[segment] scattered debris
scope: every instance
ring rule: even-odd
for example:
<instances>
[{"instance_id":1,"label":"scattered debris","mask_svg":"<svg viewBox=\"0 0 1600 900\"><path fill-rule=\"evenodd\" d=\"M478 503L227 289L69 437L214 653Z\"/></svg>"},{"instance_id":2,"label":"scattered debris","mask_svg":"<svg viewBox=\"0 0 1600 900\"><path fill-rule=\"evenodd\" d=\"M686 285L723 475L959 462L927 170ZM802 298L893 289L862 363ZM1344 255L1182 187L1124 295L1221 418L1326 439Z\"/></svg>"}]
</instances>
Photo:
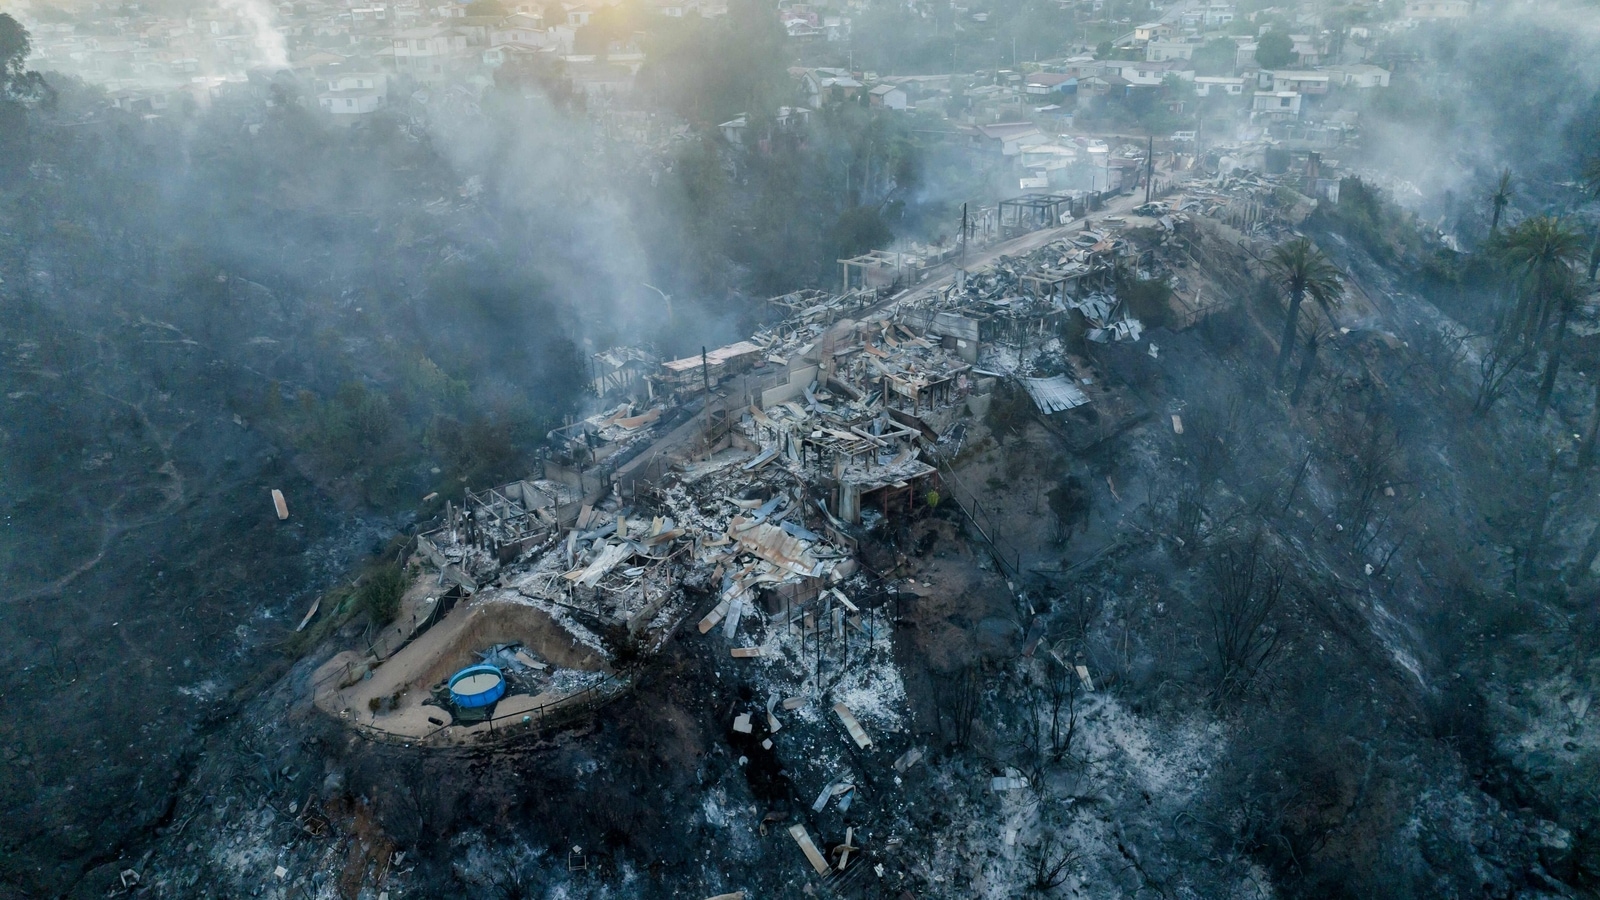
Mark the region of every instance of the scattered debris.
<instances>
[{"instance_id":1,"label":"scattered debris","mask_svg":"<svg viewBox=\"0 0 1600 900\"><path fill-rule=\"evenodd\" d=\"M870 749L872 742L853 713L843 702L834 703L833 709L856 744L862 749Z\"/></svg>"},{"instance_id":2,"label":"scattered debris","mask_svg":"<svg viewBox=\"0 0 1600 900\"><path fill-rule=\"evenodd\" d=\"M854 827L849 825L846 830L844 842L833 849L833 854L838 857L837 869L841 872L847 868L850 854L858 849L853 845Z\"/></svg>"},{"instance_id":3,"label":"scattered debris","mask_svg":"<svg viewBox=\"0 0 1600 900\"><path fill-rule=\"evenodd\" d=\"M803 824L796 824L789 827L788 831L797 843L817 874L826 876L832 869L816 847Z\"/></svg>"}]
</instances>

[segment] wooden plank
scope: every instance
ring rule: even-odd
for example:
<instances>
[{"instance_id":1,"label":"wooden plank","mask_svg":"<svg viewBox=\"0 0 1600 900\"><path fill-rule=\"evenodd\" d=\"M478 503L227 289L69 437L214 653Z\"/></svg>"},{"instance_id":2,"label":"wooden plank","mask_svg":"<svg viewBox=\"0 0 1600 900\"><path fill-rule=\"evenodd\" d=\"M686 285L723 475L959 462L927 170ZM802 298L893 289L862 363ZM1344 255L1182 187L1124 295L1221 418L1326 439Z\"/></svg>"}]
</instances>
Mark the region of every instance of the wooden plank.
<instances>
[{"instance_id":1,"label":"wooden plank","mask_svg":"<svg viewBox=\"0 0 1600 900\"><path fill-rule=\"evenodd\" d=\"M701 634L707 633L719 623L727 614L731 601L726 599L717 604L699 623L698 629Z\"/></svg>"},{"instance_id":2,"label":"wooden plank","mask_svg":"<svg viewBox=\"0 0 1600 900\"><path fill-rule=\"evenodd\" d=\"M287 520L289 514L284 495L279 489L271 489L271 497L279 520Z\"/></svg>"},{"instance_id":3,"label":"wooden plank","mask_svg":"<svg viewBox=\"0 0 1600 900\"><path fill-rule=\"evenodd\" d=\"M872 746L872 742L854 715L843 702L834 704L833 709L839 717L852 738L861 749L868 749Z\"/></svg>"},{"instance_id":4,"label":"wooden plank","mask_svg":"<svg viewBox=\"0 0 1600 900\"><path fill-rule=\"evenodd\" d=\"M320 604L320 595L311 605L295 630L297 633L302 631L318 611Z\"/></svg>"},{"instance_id":5,"label":"wooden plank","mask_svg":"<svg viewBox=\"0 0 1600 900\"><path fill-rule=\"evenodd\" d=\"M761 656L761 647L735 647L730 650L730 653L733 658L756 658Z\"/></svg>"},{"instance_id":6,"label":"wooden plank","mask_svg":"<svg viewBox=\"0 0 1600 900\"><path fill-rule=\"evenodd\" d=\"M817 874L826 876L830 871L830 867L814 843L802 824L797 824L790 827L788 831L797 843Z\"/></svg>"}]
</instances>

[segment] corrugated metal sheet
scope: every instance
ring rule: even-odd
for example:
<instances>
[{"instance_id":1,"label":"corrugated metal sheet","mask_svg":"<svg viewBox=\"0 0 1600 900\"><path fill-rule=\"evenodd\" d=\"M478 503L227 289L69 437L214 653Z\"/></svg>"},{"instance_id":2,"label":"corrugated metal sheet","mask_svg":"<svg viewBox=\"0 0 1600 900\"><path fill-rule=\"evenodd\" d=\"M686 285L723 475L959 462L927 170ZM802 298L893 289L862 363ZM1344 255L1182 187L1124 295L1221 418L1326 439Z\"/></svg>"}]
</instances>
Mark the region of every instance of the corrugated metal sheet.
<instances>
[{"instance_id":1,"label":"corrugated metal sheet","mask_svg":"<svg viewBox=\"0 0 1600 900\"><path fill-rule=\"evenodd\" d=\"M1032 378L1021 378L1024 387L1039 409L1044 413L1049 414L1082 406L1090 402L1088 396L1066 375L1040 379Z\"/></svg>"}]
</instances>

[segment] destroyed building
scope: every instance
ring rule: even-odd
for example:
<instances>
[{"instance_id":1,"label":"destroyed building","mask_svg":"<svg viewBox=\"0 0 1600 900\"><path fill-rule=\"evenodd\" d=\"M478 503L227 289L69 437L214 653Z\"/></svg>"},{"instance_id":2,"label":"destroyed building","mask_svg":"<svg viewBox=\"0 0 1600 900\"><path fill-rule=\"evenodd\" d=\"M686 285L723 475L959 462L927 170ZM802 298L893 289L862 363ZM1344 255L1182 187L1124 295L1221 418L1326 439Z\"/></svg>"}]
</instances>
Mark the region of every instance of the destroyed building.
<instances>
[{"instance_id":1,"label":"destroyed building","mask_svg":"<svg viewBox=\"0 0 1600 900\"><path fill-rule=\"evenodd\" d=\"M556 722L626 691L636 666L697 615L702 635L718 631L734 659L768 660L777 693L805 703L828 701L841 678L894 679L883 579L860 559L860 544L880 523L908 519L947 495L964 508L971 498L945 483L947 460L959 452L966 419L986 408L989 395L1009 380L1048 417L1096 404L1108 420L1095 428L1072 425L1091 437L1139 413L1136 400L1099 378L1093 362L1062 342L1075 329L1087 342L1138 342L1145 326L1114 293L1118 268L1154 265L1134 232L1167 236L1186 226L1198 203L1182 198L1079 228L1016 258L1003 256L926 287L792 293L768 302L775 319L744 340L667 361L642 348L615 348L593 356L595 393L612 405L550 433L539 476L477 491L447 505L439 526L416 536L410 567L420 573L403 600L401 617L363 653L347 650L318 671L318 706L370 735L431 746L490 740Z\"/></svg>"}]
</instances>

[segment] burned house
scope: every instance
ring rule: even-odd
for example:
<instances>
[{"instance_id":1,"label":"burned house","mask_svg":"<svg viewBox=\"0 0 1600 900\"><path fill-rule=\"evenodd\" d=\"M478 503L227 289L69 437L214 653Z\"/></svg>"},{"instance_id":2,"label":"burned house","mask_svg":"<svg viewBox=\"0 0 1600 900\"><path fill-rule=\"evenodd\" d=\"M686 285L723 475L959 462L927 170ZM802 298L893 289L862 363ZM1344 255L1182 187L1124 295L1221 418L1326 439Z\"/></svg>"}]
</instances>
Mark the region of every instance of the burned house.
<instances>
[{"instance_id":1,"label":"burned house","mask_svg":"<svg viewBox=\"0 0 1600 900\"><path fill-rule=\"evenodd\" d=\"M886 597L878 576L862 564L857 551L879 525L907 521L946 494L967 508L944 478L969 418L1001 380L1012 380L1047 417L1093 406L1108 411L1106 429L1129 417L1128 402L1061 339L1076 326L1087 341L1138 341L1142 324L1115 295L1113 269L1140 265L1140 252L1119 221L1085 227L1017 258L1003 257L932 287L900 291L796 292L768 303L777 319L742 341L666 362L637 347L604 351L593 358L596 393L609 405L550 433L540 473L448 502L439 526L417 536L410 566L421 573L406 594L399 619L364 653L342 653L319 671L318 706L372 735L438 746L483 740L578 713L627 689L633 665L655 651L695 614L701 634L727 643L735 659L762 660L800 701L851 675L852 666L887 667L881 678L896 678L879 609ZM1167 206L1138 222L1155 233L1180 226L1188 212ZM483 666L500 673L492 691L461 693L451 685L492 681ZM818 676L827 664L837 667L828 683Z\"/></svg>"}]
</instances>

